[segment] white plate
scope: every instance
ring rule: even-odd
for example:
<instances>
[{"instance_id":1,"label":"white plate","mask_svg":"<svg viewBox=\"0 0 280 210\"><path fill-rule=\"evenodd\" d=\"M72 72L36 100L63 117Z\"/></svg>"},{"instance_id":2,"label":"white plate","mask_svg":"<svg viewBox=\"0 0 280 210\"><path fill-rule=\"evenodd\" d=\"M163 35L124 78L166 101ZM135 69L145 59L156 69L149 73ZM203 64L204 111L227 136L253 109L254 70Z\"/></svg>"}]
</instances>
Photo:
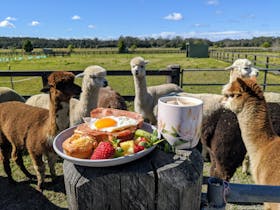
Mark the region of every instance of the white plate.
<instances>
[{"instance_id":1,"label":"white plate","mask_svg":"<svg viewBox=\"0 0 280 210\"><path fill-rule=\"evenodd\" d=\"M93 167L106 167L119 165L133 161L145 156L155 149L156 145L153 146L149 148L133 154L121 157L109 159L99 160L95 160L85 159L75 158L67 155L63 152L62 143L68 138L73 135L74 131L75 130L77 126L74 126L63 131L56 136L54 140L53 145L55 151L60 157L73 163L79 165ZM142 128L141 129L151 132L156 128L148 123L144 123Z\"/></svg>"}]
</instances>

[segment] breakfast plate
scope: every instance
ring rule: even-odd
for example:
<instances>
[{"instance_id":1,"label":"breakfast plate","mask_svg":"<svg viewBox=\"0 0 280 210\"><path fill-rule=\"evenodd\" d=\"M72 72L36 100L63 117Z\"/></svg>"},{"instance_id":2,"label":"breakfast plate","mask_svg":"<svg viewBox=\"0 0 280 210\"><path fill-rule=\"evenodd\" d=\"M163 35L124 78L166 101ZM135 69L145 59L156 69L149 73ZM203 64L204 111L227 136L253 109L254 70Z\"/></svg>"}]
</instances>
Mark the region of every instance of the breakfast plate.
<instances>
[{"instance_id":1,"label":"breakfast plate","mask_svg":"<svg viewBox=\"0 0 280 210\"><path fill-rule=\"evenodd\" d=\"M62 144L66 139L73 135L74 131L77 127L78 126L74 126L74 127L69 128L59 133L55 138L53 143L53 147L55 151L60 157L77 165L92 167L106 167L119 165L127 163L136 160L145 156L151 152L155 149L156 145L154 145L151 147L136 153L116 158L106 159L95 160L85 159L76 158L65 154L63 151ZM149 124L144 122L142 128L140 128L151 133L156 129L155 127Z\"/></svg>"}]
</instances>

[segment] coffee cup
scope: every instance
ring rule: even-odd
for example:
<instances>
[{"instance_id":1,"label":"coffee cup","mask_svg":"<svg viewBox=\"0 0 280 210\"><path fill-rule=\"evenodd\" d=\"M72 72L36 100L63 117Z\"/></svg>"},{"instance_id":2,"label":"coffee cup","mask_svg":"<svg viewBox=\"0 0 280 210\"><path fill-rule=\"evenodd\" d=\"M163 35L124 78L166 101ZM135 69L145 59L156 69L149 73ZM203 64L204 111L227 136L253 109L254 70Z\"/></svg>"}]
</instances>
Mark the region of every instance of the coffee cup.
<instances>
[{"instance_id":1,"label":"coffee cup","mask_svg":"<svg viewBox=\"0 0 280 210\"><path fill-rule=\"evenodd\" d=\"M168 143L178 149L190 149L196 146L199 140L201 132L202 119L203 113L203 101L199 99L193 97L181 96L167 96L159 98L158 103L158 122L157 126L159 134L168 141Z\"/></svg>"}]
</instances>

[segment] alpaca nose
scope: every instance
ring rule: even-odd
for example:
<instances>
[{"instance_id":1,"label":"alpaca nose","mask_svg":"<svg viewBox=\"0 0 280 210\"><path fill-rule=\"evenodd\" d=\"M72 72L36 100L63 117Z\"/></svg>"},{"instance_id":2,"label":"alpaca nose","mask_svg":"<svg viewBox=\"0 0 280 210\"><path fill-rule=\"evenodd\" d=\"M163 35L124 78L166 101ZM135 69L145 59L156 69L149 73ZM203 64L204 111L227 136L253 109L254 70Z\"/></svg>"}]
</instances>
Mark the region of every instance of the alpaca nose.
<instances>
[{"instance_id":1,"label":"alpaca nose","mask_svg":"<svg viewBox=\"0 0 280 210\"><path fill-rule=\"evenodd\" d=\"M103 83L103 87L107 87L108 85L108 81L106 79Z\"/></svg>"}]
</instances>

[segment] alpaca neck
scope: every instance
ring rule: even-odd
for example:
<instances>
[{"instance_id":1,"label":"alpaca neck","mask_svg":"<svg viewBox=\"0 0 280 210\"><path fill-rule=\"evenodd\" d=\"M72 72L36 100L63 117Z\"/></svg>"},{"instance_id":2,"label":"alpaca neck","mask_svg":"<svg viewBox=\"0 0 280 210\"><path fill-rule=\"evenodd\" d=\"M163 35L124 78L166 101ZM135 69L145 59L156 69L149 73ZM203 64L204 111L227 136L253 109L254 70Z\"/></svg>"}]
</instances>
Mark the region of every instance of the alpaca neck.
<instances>
[{"instance_id":1,"label":"alpaca neck","mask_svg":"<svg viewBox=\"0 0 280 210\"><path fill-rule=\"evenodd\" d=\"M50 123L49 130L49 135L54 137L58 133L69 127L70 122L69 115L69 101L67 102L63 102L59 100L55 96L54 98L50 97L49 114Z\"/></svg>"},{"instance_id":2,"label":"alpaca neck","mask_svg":"<svg viewBox=\"0 0 280 210\"><path fill-rule=\"evenodd\" d=\"M238 113L237 116L239 123L243 140L249 155L252 162L253 163L256 159L258 155L258 149L263 147L276 135L273 129L268 112L267 105L264 100L248 99L248 103L246 103L244 108L243 108L242 112Z\"/></svg>"},{"instance_id":3,"label":"alpaca neck","mask_svg":"<svg viewBox=\"0 0 280 210\"><path fill-rule=\"evenodd\" d=\"M99 91L100 88L98 87L88 87L85 85L83 85L83 90L80 96L79 105L78 104L79 110L79 111L83 117L88 116L90 115L90 111L95 108L97 107L97 106Z\"/></svg>"},{"instance_id":4,"label":"alpaca neck","mask_svg":"<svg viewBox=\"0 0 280 210\"><path fill-rule=\"evenodd\" d=\"M142 102L142 103L146 103L148 101L146 101L148 93L147 92L146 78L144 77L140 78L136 76L134 76L135 93L135 102L139 104Z\"/></svg>"}]
</instances>

